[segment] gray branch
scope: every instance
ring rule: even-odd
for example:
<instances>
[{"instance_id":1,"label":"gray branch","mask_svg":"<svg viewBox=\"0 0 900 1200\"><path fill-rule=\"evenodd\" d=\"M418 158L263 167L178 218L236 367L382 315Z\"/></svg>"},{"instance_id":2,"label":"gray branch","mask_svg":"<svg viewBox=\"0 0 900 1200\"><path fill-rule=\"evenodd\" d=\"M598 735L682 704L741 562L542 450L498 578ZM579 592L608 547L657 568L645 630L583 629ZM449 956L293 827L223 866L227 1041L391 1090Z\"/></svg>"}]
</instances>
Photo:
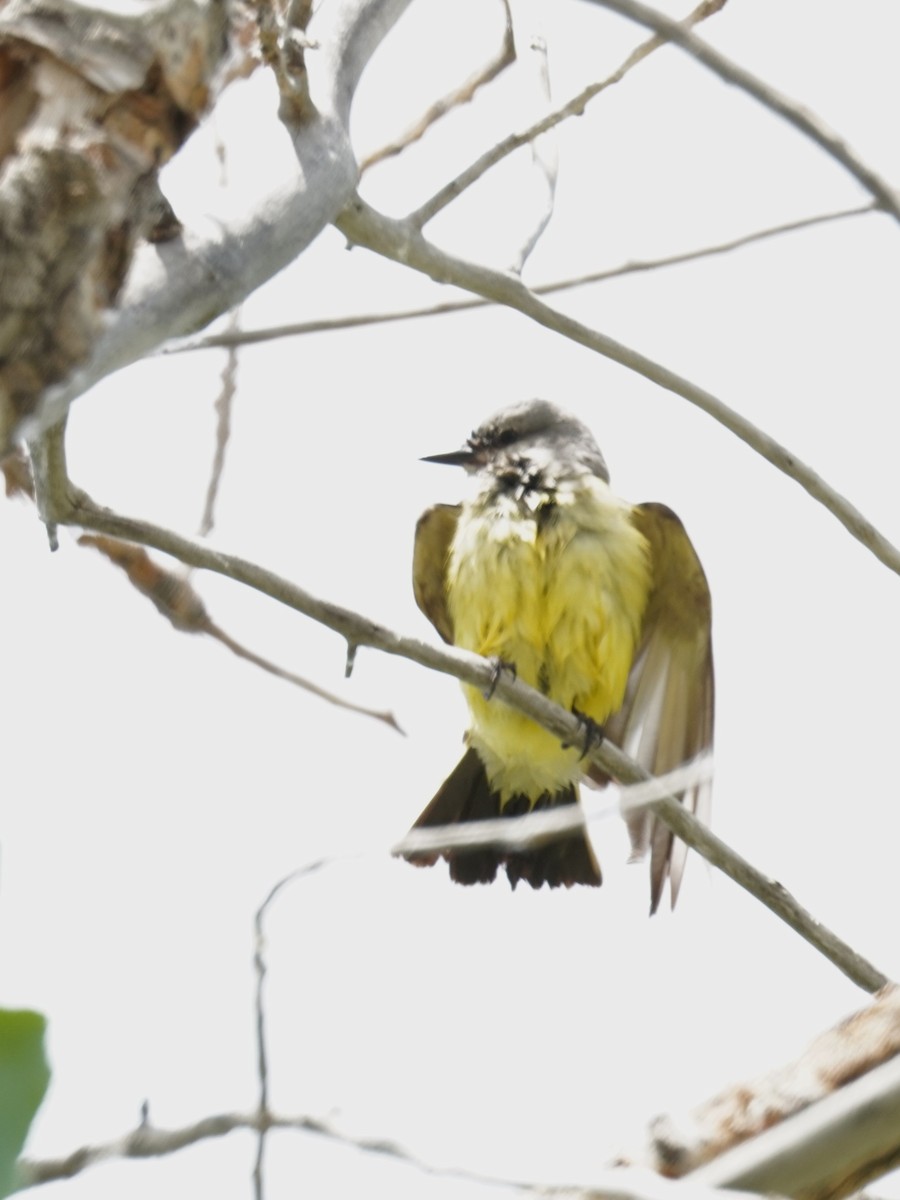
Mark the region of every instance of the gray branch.
<instances>
[{"instance_id":1,"label":"gray branch","mask_svg":"<svg viewBox=\"0 0 900 1200\"><path fill-rule=\"evenodd\" d=\"M42 518L51 529L57 525L75 525L154 548L175 557L184 564L224 575L248 586L334 630L346 639L351 655L360 646L372 647L455 677L493 695L522 712L570 745L583 737L581 720L536 690L502 671L498 680L493 662L464 650L436 646L397 633L353 611L325 601L256 564L158 526L101 508L67 479L62 431L56 430L34 450L35 482ZM770 880L693 816L671 795L653 801L650 807L688 846L692 847L775 913L859 986L873 992L887 983L887 978L835 934L815 920L779 882ZM587 756L623 784L645 782L651 776L613 744L604 741Z\"/></svg>"},{"instance_id":2,"label":"gray branch","mask_svg":"<svg viewBox=\"0 0 900 1200\"><path fill-rule=\"evenodd\" d=\"M534 296L547 295L629 275L654 271L732 252L765 240L817 226L859 216L869 216L878 211L873 202L784 222L716 243L655 258L632 259L615 266L530 286ZM438 316L492 306L495 302L488 299L474 298L384 312L357 314L196 337L162 348L161 354L178 354L208 349L236 347L296 336L344 330L394 322Z\"/></svg>"},{"instance_id":3,"label":"gray branch","mask_svg":"<svg viewBox=\"0 0 900 1200\"><path fill-rule=\"evenodd\" d=\"M296 258L347 203L356 185L358 174L347 131L350 106L361 72L379 44L408 5L409 0L333 0L318 12L307 31L318 47L307 52L311 96L317 110L309 120L288 128L300 169L294 186L268 196L254 211L224 220L202 232L186 229L181 239L157 245L144 244L137 252L121 298L86 362L64 382L46 392L37 417L24 431L29 438L61 418L72 401L105 376L140 359L168 339L196 331L235 305Z\"/></svg>"},{"instance_id":4,"label":"gray branch","mask_svg":"<svg viewBox=\"0 0 900 1200\"><path fill-rule=\"evenodd\" d=\"M870 1004L818 1036L797 1058L753 1080L740 1080L690 1112L665 1115L651 1122L646 1143L617 1161L714 1184L785 1192L806 1197L844 1193L847 1181L856 1173L854 1192L877 1173L875 1168L900 1152L900 987L883 988Z\"/></svg>"},{"instance_id":5,"label":"gray branch","mask_svg":"<svg viewBox=\"0 0 900 1200\"><path fill-rule=\"evenodd\" d=\"M716 396L654 360L546 304L516 276L450 255L427 240L412 220L396 220L379 213L357 196L336 221L337 227L355 243L419 271L438 282L450 284L516 310L548 328L616 362L689 401L713 417L808 492L843 524L847 530L894 572L900 574L900 551L854 506L793 453Z\"/></svg>"},{"instance_id":6,"label":"gray branch","mask_svg":"<svg viewBox=\"0 0 900 1200\"><path fill-rule=\"evenodd\" d=\"M900 194L886 183L841 137L814 114L724 55L683 25L655 9L636 0L590 0L596 4L644 26L689 54L726 83L738 87L771 111L778 115L819 146L850 173L870 194L884 211L900 222Z\"/></svg>"},{"instance_id":7,"label":"gray branch","mask_svg":"<svg viewBox=\"0 0 900 1200\"><path fill-rule=\"evenodd\" d=\"M870 1005L823 1033L795 1060L758 1079L740 1082L683 1118L656 1118L651 1124L648 1146L620 1157L613 1167L598 1174L591 1187L537 1186L526 1181L492 1178L460 1168L438 1168L395 1141L348 1134L333 1122L308 1115L280 1115L261 1108L255 1112L218 1114L179 1129L163 1130L146 1123L112 1142L82 1147L62 1158L19 1162L21 1188L75 1176L93 1164L114 1158L145 1158L171 1154L196 1143L246 1128L262 1135L270 1129L291 1129L322 1136L357 1150L386 1155L428 1173L447 1175L465 1181L518 1187L523 1193L576 1200L714 1200L718 1188L743 1189L750 1193L780 1194L826 1200L849 1194L890 1169L900 1158L900 988L885 988ZM287 885L310 875L324 865L320 859L279 881L256 914L258 937L266 909Z\"/></svg>"}]
</instances>

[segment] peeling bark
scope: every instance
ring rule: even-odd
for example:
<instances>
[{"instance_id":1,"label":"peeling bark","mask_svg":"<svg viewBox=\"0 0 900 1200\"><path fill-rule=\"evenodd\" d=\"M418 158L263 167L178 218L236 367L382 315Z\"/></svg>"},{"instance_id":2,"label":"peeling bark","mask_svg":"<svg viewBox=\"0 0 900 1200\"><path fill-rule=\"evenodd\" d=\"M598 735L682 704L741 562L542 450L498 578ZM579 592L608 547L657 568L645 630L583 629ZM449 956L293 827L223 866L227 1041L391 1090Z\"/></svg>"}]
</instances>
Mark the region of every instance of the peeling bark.
<instances>
[{"instance_id":1,"label":"peeling bark","mask_svg":"<svg viewBox=\"0 0 900 1200\"><path fill-rule=\"evenodd\" d=\"M900 986L891 984L883 988L868 1006L817 1037L800 1058L757 1079L735 1085L686 1115L658 1117L651 1125L647 1144L635 1153L623 1157L616 1164L648 1167L668 1177L681 1177L829 1097L900 1054ZM900 1124L892 1147L887 1152L894 1162L900 1154ZM865 1178L877 1177L878 1168Z\"/></svg>"},{"instance_id":2,"label":"peeling bark","mask_svg":"<svg viewBox=\"0 0 900 1200\"><path fill-rule=\"evenodd\" d=\"M87 357L124 280L139 236L170 237L178 228L159 193L156 171L176 152L210 103L216 71L226 49L224 10L220 4L178 0L149 5L133 17L90 8L65 0L11 0L0 6L0 454L7 452L21 419L34 411L44 388L63 379Z\"/></svg>"}]
</instances>

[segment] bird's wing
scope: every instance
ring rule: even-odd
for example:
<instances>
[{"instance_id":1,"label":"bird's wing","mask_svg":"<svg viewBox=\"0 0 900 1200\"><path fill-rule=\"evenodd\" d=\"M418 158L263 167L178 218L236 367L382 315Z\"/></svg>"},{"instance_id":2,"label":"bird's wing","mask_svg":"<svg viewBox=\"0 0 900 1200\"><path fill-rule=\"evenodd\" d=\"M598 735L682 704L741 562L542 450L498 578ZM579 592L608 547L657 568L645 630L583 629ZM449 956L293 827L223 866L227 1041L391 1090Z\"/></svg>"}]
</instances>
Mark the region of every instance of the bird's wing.
<instances>
[{"instance_id":1,"label":"bird's wing","mask_svg":"<svg viewBox=\"0 0 900 1200\"><path fill-rule=\"evenodd\" d=\"M663 504L645 503L632 509L632 520L648 542L652 566L652 588L643 620L640 640L621 709L606 723L606 736L654 775L662 774L712 749L714 717L714 679L711 640L711 598L705 574L692 544L679 518ZM657 908L668 876L673 906L681 883L687 847L647 810L628 819L634 854L641 857L651 849L651 913ZM708 821L712 785L707 781L687 789L681 800L701 820Z\"/></svg>"},{"instance_id":2,"label":"bird's wing","mask_svg":"<svg viewBox=\"0 0 900 1200\"><path fill-rule=\"evenodd\" d=\"M416 526L413 561L413 587L417 604L446 642L453 644L453 626L447 604L446 573L450 549L460 512L460 505L436 504L424 512Z\"/></svg>"}]
</instances>

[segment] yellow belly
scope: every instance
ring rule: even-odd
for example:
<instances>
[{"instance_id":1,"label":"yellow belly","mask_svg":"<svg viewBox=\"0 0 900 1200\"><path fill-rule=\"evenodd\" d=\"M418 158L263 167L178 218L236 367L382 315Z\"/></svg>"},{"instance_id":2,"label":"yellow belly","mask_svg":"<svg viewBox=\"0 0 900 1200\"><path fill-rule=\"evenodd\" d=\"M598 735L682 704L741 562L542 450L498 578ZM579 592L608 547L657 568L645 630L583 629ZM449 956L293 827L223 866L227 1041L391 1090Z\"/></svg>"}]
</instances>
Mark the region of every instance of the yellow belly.
<instances>
[{"instance_id":1,"label":"yellow belly","mask_svg":"<svg viewBox=\"0 0 900 1200\"><path fill-rule=\"evenodd\" d=\"M512 494L486 495L463 507L447 570L448 600L457 645L514 665L520 678L568 709L575 709L601 724L621 705L648 595L650 572L645 541L629 520L629 508L598 479L590 477L560 488L550 511L516 499ZM465 687L473 723L468 738L486 764L489 779L504 801L519 793L535 800L545 791L554 792L576 780L580 774L578 749L563 749L558 739L497 700L486 700L477 689Z\"/></svg>"}]
</instances>

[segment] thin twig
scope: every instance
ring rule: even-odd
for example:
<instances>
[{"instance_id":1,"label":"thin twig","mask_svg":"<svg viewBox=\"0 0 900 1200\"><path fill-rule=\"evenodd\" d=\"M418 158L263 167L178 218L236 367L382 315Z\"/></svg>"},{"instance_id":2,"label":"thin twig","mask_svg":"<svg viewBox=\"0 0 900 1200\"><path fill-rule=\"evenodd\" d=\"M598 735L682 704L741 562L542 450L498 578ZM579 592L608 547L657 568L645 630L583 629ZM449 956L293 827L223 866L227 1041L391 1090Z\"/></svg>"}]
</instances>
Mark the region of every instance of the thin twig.
<instances>
[{"instance_id":1,"label":"thin twig","mask_svg":"<svg viewBox=\"0 0 900 1200\"><path fill-rule=\"evenodd\" d=\"M358 197L334 223L349 240L421 272L439 282L452 284L517 310L538 323L622 365L701 408L802 487L838 519L850 533L895 573L900 574L900 551L844 497L824 481L811 467L713 394L635 350L547 305L517 277L449 255L426 240L420 231L407 220L395 220L378 213Z\"/></svg>"},{"instance_id":2,"label":"thin twig","mask_svg":"<svg viewBox=\"0 0 900 1200\"><path fill-rule=\"evenodd\" d=\"M57 453L38 458L49 477L35 480L39 495L44 495L44 517L59 524L72 524L161 550L187 565L216 572L251 587L335 630L354 646L370 646L455 677L484 691L491 687L498 701L512 705L570 745L582 734L580 719L521 681L503 673L498 682L493 664L485 658L456 648L440 647L401 635L353 611L321 599L256 564L222 552L169 530L100 508L64 477L64 455ZM820 925L781 885L764 876L669 796L653 802L652 811L680 837L779 916L859 986L874 992L886 982L886 977L828 929ZM643 782L651 776L612 744L604 741L587 756L613 777L623 783Z\"/></svg>"},{"instance_id":3,"label":"thin twig","mask_svg":"<svg viewBox=\"0 0 900 1200\"><path fill-rule=\"evenodd\" d=\"M158 353L168 355L234 346L257 344L288 337L344 330L399 321L419 319L496 306L497 302L487 298L476 298L374 314L360 314L295 323L233 333L229 332L186 339L163 346ZM532 286L533 295L548 295L637 273L653 271L731 252L764 240L820 225L878 212L877 204L871 203L788 221L711 245L656 258L631 260L617 266Z\"/></svg>"},{"instance_id":4,"label":"thin twig","mask_svg":"<svg viewBox=\"0 0 900 1200\"><path fill-rule=\"evenodd\" d=\"M603 789L604 802L599 804L583 796L580 804L532 812L517 817L503 817L445 825L413 828L390 849L395 858L445 853L453 850L489 848L507 851L525 851L546 843L550 839L581 830L587 825L647 809L655 802L671 794L677 794L712 778L712 757L704 756L664 775L622 787L614 786Z\"/></svg>"},{"instance_id":5,"label":"thin twig","mask_svg":"<svg viewBox=\"0 0 900 1200\"><path fill-rule=\"evenodd\" d=\"M218 1114L180 1129L164 1130L151 1126L144 1112L140 1125L126 1136L104 1144L83 1147L60 1159L20 1161L18 1182L23 1189L73 1176L101 1160L168 1155L204 1140L242 1129L255 1130L261 1141L271 1128L296 1130L321 1136L361 1151L385 1155L427 1173L473 1182L512 1186L531 1194L583 1200L682 1200L678 1186L653 1173L660 1170L686 1177L690 1200L718 1200L696 1186L754 1187L767 1193L809 1191L811 1177L821 1178L823 1155L831 1152L831 1180L842 1180L849 1162L856 1171L864 1163L866 1180L886 1171L885 1149L896 1154L896 1114L900 1090L896 1059L886 1065L897 1037L883 1028L897 1008L896 991L884 991L875 1003L819 1036L796 1063L716 1096L691 1115L687 1141L680 1126L657 1119L651 1125L649 1146L619 1157L614 1167L597 1173L589 1189L489 1177L458 1168L436 1167L393 1140L350 1135L329 1121L305 1115L278 1116L268 1108L268 1059L265 1036L265 919L274 900L290 885L350 856L310 861L275 883L256 912L254 961L257 978L257 1030L261 1102L257 1112ZM866 1123L865 1156L858 1154L862 1113ZM776 1130L757 1138L758 1124L776 1121ZM805 1131L806 1143L798 1143L797 1128Z\"/></svg>"},{"instance_id":6,"label":"thin twig","mask_svg":"<svg viewBox=\"0 0 900 1200\"><path fill-rule=\"evenodd\" d=\"M465 1183L514 1188L534 1197L565 1196L567 1200L723 1200L721 1195L709 1189L663 1178L644 1169L623 1167L598 1171L590 1188L571 1185L550 1186L484 1174L459 1167L435 1165L393 1140L353 1135L340 1129L330 1121L306 1115L281 1115L270 1113L263 1121L259 1114L224 1113L212 1116L183 1128L168 1130L143 1125L126 1135L107 1143L82 1147L61 1159L19 1160L19 1188L23 1189L73 1177L96 1163L113 1159L128 1159L164 1156L211 1138L219 1138L239 1129L260 1130L263 1125L268 1129L293 1130L322 1137L354 1150L390 1157L431 1176L454 1179ZM728 1200L759 1200L754 1196L729 1189Z\"/></svg>"},{"instance_id":7,"label":"thin twig","mask_svg":"<svg viewBox=\"0 0 900 1200\"><path fill-rule=\"evenodd\" d=\"M198 535L206 538L214 528L215 510L224 470L226 452L231 432L231 415L236 394L239 359L238 355L239 343L232 342L227 348L226 359L220 377L220 389L215 401L216 431L214 455ZM217 122L213 124L214 147L219 169L218 186L225 189L229 182L228 150ZM228 315L227 332L235 336L240 332L241 308L237 306Z\"/></svg>"},{"instance_id":8,"label":"thin twig","mask_svg":"<svg viewBox=\"0 0 900 1200\"><path fill-rule=\"evenodd\" d=\"M422 138L429 128L454 109L472 100L478 90L493 80L515 60L516 56L511 13L508 0L501 0L505 13L504 32L501 44L494 56L467 79L457 88L433 103L419 119L399 137L363 159L359 169L361 175L378 163L397 155Z\"/></svg>"},{"instance_id":9,"label":"thin twig","mask_svg":"<svg viewBox=\"0 0 900 1200\"><path fill-rule=\"evenodd\" d=\"M257 1072L259 1084L256 1120L257 1140L253 1171L255 1200L263 1200L264 1184L264 1164L266 1135L273 1119L269 1106L268 1049L266 1031L265 984L267 972L264 919L269 906L285 885L292 879L318 869L321 863L315 862L310 869L295 872L279 881L270 891L256 912L254 920L254 947L253 962L256 981L254 1004L257 1063Z\"/></svg>"},{"instance_id":10,"label":"thin twig","mask_svg":"<svg viewBox=\"0 0 900 1200\"><path fill-rule=\"evenodd\" d=\"M844 167L875 199L882 209L900 221L900 193L891 187L833 130L814 114L749 71L728 58L681 24L655 9L636 0L589 0L594 3L655 31L657 35L676 45L729 84L738 87L793 126Z\"/></svg>"},{"instance_id":11,"label":"thin twig","mask_svg":"<svg viewBox=\"0 0 900 1200\"><path fill-rule=\"evenodd\" d=\"M388 710L376 709L357 704L330 691L307 679L285 669L257 654L237 642L212 622L208 626L204 631L227 647L233 654L257 666L263 670L302 689L333 706L380 721L402 735L406 736L395 715Z\"/></svg>"},{"instance_id":12,"label":"thin twig","mask_svg":"<svg viewBox=\"0 0 900 1200\"><path fill-rule=\"evenodd\" d=\"M554 210L559 167L556 141L552 134L547 133L531 142L532 163L543 192L543 201L538 212L532 229L514 257L511 268L514 273L521 274L527 261L548 225ZM537 85L545 102L549 104L551 95L546 43L543 38L533 38L530 47L531 55L537 57ZM530 59L530 67L534 70L534 60Z\"/></svg>"},{"instance_id":13,"label":"thin twig","mask_svg":"<svg viewBox=\"0 0 900 1200\"><path fill-rule=\"evenodd\" d=\"M263 1178L266 1135L269 1129L285 1120L275 1117L269 1106L269 1063L266 1022L265 985L267 974L265 920L271 905L286 887L344 859L356 856L344 855L331 858L320 857L296 869L281 879L272 887L255 913L254 922L254 946L253 963L256 980L255 997L255 1027L259 1089L256 1119L257 1143L253 1172L255 1200L263 1200Z\"/></svg>"},{"instance_id":14,"label":"thin twig","mask_svg":"<svg viewBox=\"0 0 900 1200\"><path fill-rule=\"evenodd\" d=\"M237 1129L255 1129L259 1126L255 1114L223 1113L213 1115L178 1129L158 1129L144 1121L128 1134L108 1142L84 1146L61 1158L33 1160L21 1159L17 1165L19 1189L24 1189L59 1180L72 1178L94 1164L112 1159L140 1159L171 1154L207 1139L222 1137Z\"/></svg>"},{"instance_id":15,"label":"thin twig","mask_svg":"<svg viewBox=\"0 0 900 1200\"><path fill-rule=\"evenodd\" d=\"M367 707L343 698L305 678L283 668L243 646L213 622L201 598L186 578L159 565L139 546L101 535L83 535L77 539L79 545L94 548L125 572L130 582L179 632L209 636L218 641L236 656L338 708L381 721L405 737L404 732L391 712Z\"/></svg>"},{"instance_id":16,"label":"thin twig","mask_svg":"<svg viewBox=\"0 0 900 1200\"><path fill-rule=\"evenodd\" d=\"M761 1193L771 1196L776 1185L788 1192L787 1179L791 1175L794 1193L811 1194L811 1176L822 1179L826 1156L830 1156L830 1179L839 1179L849 1163L867 1165L873 1178L896 1164L896 1126L900 1085L900 1063L896 1059L867 1071L829 1097L778 1123L773 1129L716 1158L678 1182L639 1168L617 1167L597 1172L590 1187L538 1184L480 1174L463 1168L438 1166L423 1159L394 1140L351 1135L326 1120L306 1115L219 1113L182 1128L165 1130L143 1123L130 1133L107 1143L84 1146L60 1159L22 1159L18 1165L20 1190L73 1177L99 1162L115 1159L140 1159L165 1156L201 1142L227 1135L235 1130L288 1129L324 1137L351 1149L388 1156L430 1175L457 1179L464 1182L513 1187L535 1196L555 1196L569 1200L722 1200L722 1193L713 1189L727 1187L729 1200L750 1200ZM894 1160L876 1157L887 1145L894 1148ZM755 1188L754 1194L735 1190L742 1187ZM744 1087L741 1098L747 1105L748 1089Z\"/></svg>"},{"instance_id":17,"label":"thin twig","mask_svg":"<svg viewBox=\"0 0 900 1200\"><path fill-rule=\"evenodd\" d=\"M224 469L226 451L230 437L232 409L236 393L239 343L233 341L227 348L226 362L221 374L221 387L215 402L216 424L216 438L213 462L198 534L202 537L207 537L214 527L215 509ZM227 332L236 336L240 330L240 310L235 308L229 316Z\"/></svg>"},{"instance_id":18,"label":"thin twig","mask_svg":"<svg viewBox=\"0 0 900 1200\"><path fill-rule=\"evenodd\" d=\"M255 1200L262 1200L263 1192L265 1143L272 1116L269 1106L268 1049L266 1031L265 983L267 972L264 919L269 906L285 885L292 877L300 877L300 871L278 882L270 891L256 912L254 922L255 932L253 962L256 980L254 1007L258 1081L257 1140L253 1171ZM319 864L315 863L311 869L316 870Z\"/></svg>"},{"instance_id":19,"label":"thin twig","mask_svg":"<svg viewBox=\"0 0 900 1200\"><path fill-rule=\"evenodd\" d=\"M271 1129L288 1129L320 1136L359 1151L386 1155L430 1174L459 1178L466 1181L489 1184L504 1184L530 1191L533 1185L485 1176L459 1168L443 1168L429 1163L394 1141L354 1135L341 1130L328 1120L306 1115L281 1115L270 1113L227 1113L217 1114L180 1129L162 1129L143 1124L124 1136L106 1143L84 1146L62 1158L34 1160L23 1159L18 1163L20 1189L74 1177L94 1164L112 1159L128 1159L164 1156L209 1139L221 1137L241 1128L261 1133ZM622 1172L623 1179L631 1173L626 1170Z\"/></svg>"},{"instance_id":20,"label":"thin twig","mask_svg":"<svg viewBox=\"0 0 900 1200\"><path fill-rule=\"evenodd\" d=\"M452 180L443 186L428 200L408 216L410 221L422 228L490 169L516 150L534 141L571 117L582 115L589 101L624 78L630 70L661 46L666 44L665 39L654 36L637 47L616 70L604 79L589 85L556 111L547 114L539 120L518 133L509 135L483 154ZM719 11L727 0L704 0L684 20L684 27L688 28Z\"/></svg>"},{"instance_id":21,"label":"thin twig","mask_svg":"<svg viewBox=\"0 0 900 1200\"><path fill-rule=\"evenodd\" d=\"M253 1172L255 1200L263 1199L264 1162L266 1135L272 1127L298 1127L332 1136L341 1141L347 1139L325 1123L314 1122L311 1118L280 1118L271 1112L269 1105L269 1061L266 1024L265 985L267 974L265 920L271 905L287 886L316 873L323 868L357 856L353 855L342 855L329 858L319 857L294 870L274 884L257 910L254 919L254 946L253 963L256 980L255 997L255 1027L259 1089L257 1112L248 1120L253 1123L245 1126L256 1129L258 1136ZM350 1139L361 1150L367 1147Z\"/></svg>"}]
</instances>

